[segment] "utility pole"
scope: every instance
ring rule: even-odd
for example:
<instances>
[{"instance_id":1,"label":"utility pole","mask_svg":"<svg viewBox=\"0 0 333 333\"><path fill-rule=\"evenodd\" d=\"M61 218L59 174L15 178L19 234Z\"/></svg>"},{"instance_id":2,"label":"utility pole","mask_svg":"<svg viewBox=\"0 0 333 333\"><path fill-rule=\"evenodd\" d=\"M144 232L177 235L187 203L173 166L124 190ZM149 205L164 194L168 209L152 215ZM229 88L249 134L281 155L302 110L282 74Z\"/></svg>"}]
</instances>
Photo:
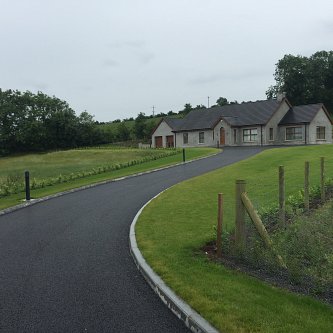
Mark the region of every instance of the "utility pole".
<instances>
[{"instance_id":1,"label":"utility pole","mask_svg":"<svg viewBox=\"0 0 333 333\"><path fill-rule=\"evenodd\" d=\"M155 110L155 106L152 106L152 113L154 117Z\"/></svg>"},{"instance_id":2,"label":"utility pole","mask_svg":"<svg viewBox=\"0 0 333 333\"><path fill-rule=\"evenodd\" d=\"M208 95L208 109L209 107L209 99L210 97Z\"/></svg>"}]
</instances>

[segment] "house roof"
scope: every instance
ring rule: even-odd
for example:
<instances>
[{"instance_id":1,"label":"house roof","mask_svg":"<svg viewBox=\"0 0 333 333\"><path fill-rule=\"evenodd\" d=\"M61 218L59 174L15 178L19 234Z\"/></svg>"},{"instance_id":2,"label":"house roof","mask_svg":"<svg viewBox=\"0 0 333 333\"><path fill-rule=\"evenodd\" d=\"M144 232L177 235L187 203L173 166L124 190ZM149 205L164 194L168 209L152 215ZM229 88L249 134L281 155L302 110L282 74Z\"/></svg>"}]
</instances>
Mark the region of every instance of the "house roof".
<instances>
[{"instance_id":1,"label":"house roof","mask_svg":"<svg viewBox=\"0 0 333 333\"><path fill-rule=\"evenodd\" d=\"M183 120L184 119L178 118L162 118L155 127L152 132L152 136L154 134L157 129L163 121L170 127L172 131L174 131L182 124Z\"/></svg>"},{"instance_id":2,"label":"house roof","mask_svg":"<svg viewBox=\"0 0 333 333\"><path fill-rule=\"evenodd\" d=\"M296 106L291 108L282 119L279 124L280 125L287 125L305 123L310 123L314 118L320 109L323 108L324 111L327 115L330 120L330 118L327 113L327 112L324 108L323 104L319 103L321 104L315 104Z\"/></svg>"},{"instance_id":3,"label":"house roof","mask_svg":"<svg viewBox=\"0 0 333 333\"><path fill-rule=\"evenodd\" d=\"M217 107L207 109L193 110L184 118L182 122L179 122L173 131L177 132L182 131L187 131L203 129L213 129L219 121L223 119L232 126L235 127L257 125L262 125L266 124L277 109L281 103L276 100L266 100L264 101L250 102L239 104L233 104Z\"/></svg>"},{"instance_id":4,"label":"house roof","mask_svg":"<svg viewBox=\"0 0 333 333\"><path fill-rule=\"evenodd\" d=\"M178 128L182 125L184 119L180 118L163 118L164 121L169 125L172 130L176 130Z\"/></svg>"}]
</instances>

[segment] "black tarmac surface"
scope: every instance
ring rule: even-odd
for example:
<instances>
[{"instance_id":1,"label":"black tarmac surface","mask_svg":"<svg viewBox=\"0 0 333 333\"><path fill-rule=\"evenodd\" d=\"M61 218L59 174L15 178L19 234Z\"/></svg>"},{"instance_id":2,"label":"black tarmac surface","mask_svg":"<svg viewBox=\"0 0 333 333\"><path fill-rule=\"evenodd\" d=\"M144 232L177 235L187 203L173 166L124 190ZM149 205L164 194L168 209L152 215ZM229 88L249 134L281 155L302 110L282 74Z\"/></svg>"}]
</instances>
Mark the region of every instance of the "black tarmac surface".
<instances>
[{"instance_id":1,"label":"black tarmac surface","mask_svg":"<svg viewBox=\"0 0 333 333\"><path fill-rule=\"evenodd\" d=\"M230 164L260 152L263 148L228 148L221 154L205 159L160 171L107 184L69 194L0 216L0 332L169 332L189 332L184 324L173 315L153 292L138 271L129 252L129 227L136 213L148 200L161 191L181 181Z\"/></svg>"}]
</instances>

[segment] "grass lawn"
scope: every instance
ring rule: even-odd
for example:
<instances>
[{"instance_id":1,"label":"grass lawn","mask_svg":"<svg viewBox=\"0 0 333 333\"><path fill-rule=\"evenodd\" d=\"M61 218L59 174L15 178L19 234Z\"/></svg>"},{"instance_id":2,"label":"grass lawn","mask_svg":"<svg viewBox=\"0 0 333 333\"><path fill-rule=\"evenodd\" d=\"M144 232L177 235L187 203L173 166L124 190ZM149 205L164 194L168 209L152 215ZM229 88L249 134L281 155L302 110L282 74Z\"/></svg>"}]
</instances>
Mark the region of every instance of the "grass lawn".
<instances>
[{"instance_id":1,"label":"grass lawn","mask_svg":"<svg viewBox=\"0 0 333 333\"><path fill-rule=\"evenodd\" d=\"M108 148L93 148L73 150L68 150L35 154L30 154L18 156L6 157L0 159L0 179L10 175L24 175L24 170L29 170L32 177L42 178L55 177L61 174L63 175L77 172L90 170L97 167L110 164L116 164L143 158L147 156L153 156L161 153L157 150L129 149L114 149Z\"/></svg>"},{"instance_id":2,"label":"grass lawn","mask_svg":"<svg viewBox=\"0 0 333 333\"><path fill-rule=\"evenodd\" d=\"M136 226L137 239L139 247L147 261L153 268L172 289L217 328L223 332L333 332L333 308L310 297L302 296L277 288L240 272L230 270L219 264L211 262L199 249L214 237L214 228L217 218L217 193L223 192L225 204L224 215L225 228L231 231L234 227L234 192L236 179L243 179L247 180L249 197L254 201L257 207L274 204L278 197L277 191L278 165L285 165L286 190L287 196L301 189L304 176L304 160L310 161L310 175L312 184L319 183L319 157L326 156L326 175L333 178L333 145L324 146L292 147L267 150L252 158L176 185L162 194L145 208Z\"/></svg>"},{"instance_id":3,"label":"grass lawn","mask_svg":"<svg viewBox=\"0 0 333 333\"><path fill-rule=\"evenodd\" d=\"M67 175L80 172L89 171L105 165L113 165L143 158L163 153L163 150L116 149L112 148L101 149L90 148L92 149L71 150L38 154L30 154L18 156L0 158L0 181L6 181L7 177L23 181L25 170L29 170L31 179L47 179L61 175ZM55 184L31 191L31 198L37 198L90 184L113 179L158 168L182 162L182 153L165 157L120 169L100 173L73 180ZM190 148L186 150L186 160L190 160L210 155L219 151L213 148ZM20 203L25 196L23 192L11 195L0 198L0 210Z\"/></svg>"}]
</instances>

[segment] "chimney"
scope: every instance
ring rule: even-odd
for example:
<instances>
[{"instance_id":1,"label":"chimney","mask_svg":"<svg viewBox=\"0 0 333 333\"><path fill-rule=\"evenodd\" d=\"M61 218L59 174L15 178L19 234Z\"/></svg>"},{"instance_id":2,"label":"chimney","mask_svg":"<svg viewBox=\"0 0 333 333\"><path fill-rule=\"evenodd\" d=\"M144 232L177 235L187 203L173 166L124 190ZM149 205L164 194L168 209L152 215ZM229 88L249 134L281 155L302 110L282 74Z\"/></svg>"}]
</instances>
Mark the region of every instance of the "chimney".
<instances>
[{"instance_id":1,"label":"chimney","mask_svg":"<svg viewBox=\"0 0 333 333\"><path fill-rule=\"evenodd\" d=\"M280 92L278 93L276 98L278 102L281 102L286 96L286 92Z\"/></svg>"}]
</instances>

